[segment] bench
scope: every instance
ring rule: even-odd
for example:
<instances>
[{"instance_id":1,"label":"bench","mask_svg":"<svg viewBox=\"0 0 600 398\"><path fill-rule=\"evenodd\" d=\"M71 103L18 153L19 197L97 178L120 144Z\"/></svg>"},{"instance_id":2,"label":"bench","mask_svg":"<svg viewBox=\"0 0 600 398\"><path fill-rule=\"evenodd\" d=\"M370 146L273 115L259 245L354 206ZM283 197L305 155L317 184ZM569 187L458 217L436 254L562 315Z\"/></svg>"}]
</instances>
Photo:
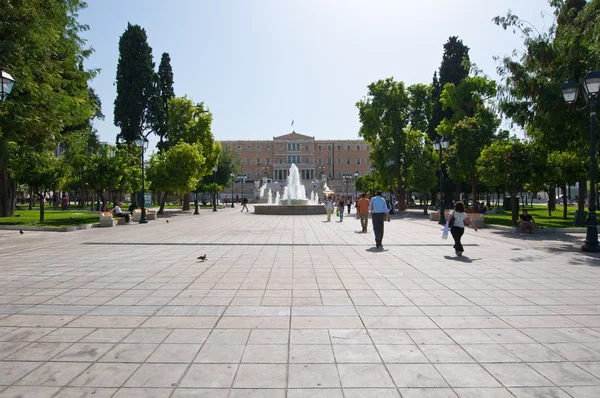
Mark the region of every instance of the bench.
<instances>
[{"instance_id":1,"label":"bench","mask_svg":"<svg viewBox=\"0 0 600 398\"><path fill-rule=\"evenodd\" d=\"M136 209L133 211L132 220L135 222L139 222L141 218L141 209ZM153 211L146 209L146 218L149 222L151 220L156 220L156 211Z\"/></svg>"},{"instance_id":2,"label":"bench","mask_svg":"<svg viewBox=\"0 0 600 398\"><path fill-rule=\"evenodd\" d=\"M111 212L104 212L100 213L100 227L112 227L118 223L118 220L113 218Z\"/></svg>"},{"instance_id":3,"label":"bench","mask_svg":"<svg viewBox=\"0 0 600 398\"><path fill-rule=\"evenodd\" d=\"M480 228L484 228L485 226L485 215L478 213L465 213L470 219L475 226L479 229ZM430 221L435 221L439 222L440 218L439 211L438 212L434 212L430 213ZM445 218L447 221L450 211L445 211Z\"/></svg>"}]
</instances>

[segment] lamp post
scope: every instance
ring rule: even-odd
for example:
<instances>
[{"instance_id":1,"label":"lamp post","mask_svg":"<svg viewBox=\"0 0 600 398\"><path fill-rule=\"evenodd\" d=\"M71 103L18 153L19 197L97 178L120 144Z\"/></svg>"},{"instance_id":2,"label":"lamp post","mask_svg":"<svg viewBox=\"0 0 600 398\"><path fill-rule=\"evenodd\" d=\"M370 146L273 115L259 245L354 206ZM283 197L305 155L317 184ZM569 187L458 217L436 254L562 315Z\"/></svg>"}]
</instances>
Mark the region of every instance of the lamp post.
<instances>
[{"instance_id":1,"label":"lamp post","mask_svg":"<svg viewBox=\"0 0 600 398\"><path fill-rule=\"evenodd\" d=\"M439 151L440 167L439 175L440 191L440 217L439 224L445 224L445 219L444 206L442 185L443 183L443 161L442 154L443 150L448 148L449 144L449 139L445 136L443 137L437 137L433 143L434 149Z\"/></svg>"},{"instance_id":2,"label":"lamp post","mask_svg":"<svg viewBox=\"0 0 600 398\"><path fill-rule=\"evenodd\" d=\"M216 173L218 169L217 165L216 165L212 167L213 173L213 212L215 212L217 211L216 198Z\"/></svg>"},{"instance_id":3,"label":"lamp post","mask_svg":"<svg viewBox=\"0 0 600 398\"><path fill-rule=\"evenodd\" d=\"M342 178L346 185L346 197L348 196L349 192L349 182L351 178L352 178L350 173L347 173L342 175Z\"/></svg>"},{"instance_id":4,"label":"lamp post","mask_svg":"<svg viewBox=\"0 0 600 398\"><path fill-rule=\"evenodd\" d=\"M230 173L230 177L232 178L231 189L232 196L231 197L231 208L234 208L234 184L236 175L234 173Z\"/></svg>"},{"instance_id":5,"label":"lamp post","mask_svg":"<svg viewBox=\"0 0 600 398\"><path fill-rule=\"evenodd\" d=\"M4 102L13 89L15 81L13 77L11 75L4 71L0 71L0 102Z\"/></svg>"},{"instance_id":6,"label":"lamp post","mask_svg":"<svg viewBox=\"0 0 600 398\"><path fill-rule=\"evenodd\" d=\"M596 252L600 251L598 236L596 213L596 169L597 165L596 158L596 153L597 149L595 139L596 114L597 102L600 91L600 71L590 71L583 80L584 98L587 105L580 110L582 110L589 106L590 112L590 177L589 214L586 223L587 228L585 244L580 249L585 252ZM567 81L561 88L564 99L569 104L574 104L577 99L579 91L578 83L572 81Z\"/></svg>"},{"instance_id":7,"label":"lamp post","mask_svg":"<svg viewBox=\"0 0 600 398\"><path fill-rule=\"evenodd\" d=\"M391 158L389 158L386 162L386 166L388 167L390 180L390 214L394 214L393 192L393 183L392 181L393 177L393 173L392 171L395 164L395 159Z\"/></svg>"},{"instance_id":8,"label":"lamp post","mask_svg":"<svg viewBox=\"0 0 600 398\"><path fill-rule=\"evenodd\" d=\"M355 192L355 199L358 200L357 190L357 186L356 181L360 174L357 170L354 174L354 178Z\"/></svg>"},{"instance_id":9,"label":"lamp post","mask_svg":"<svg viewBox=\"0 0 600 398\"><path fill-rule=\"evenodd\" d=\"M196 186L195 195L195 201L194 199L195 210L193 214L195 215L199 215L199 211L198 194L198 185Z\"/></svg>"},{"instance_id":10,"label":"lamp post","mask_svg":"<svg viewBox=\"0 0 600 398\"><path fill-rule=\"evenodd\" d=\"M145 198L145 179L144 154L148 146L149 142L147 138L142 135L139 135L134 138L135 143L141 150L141 161L142 181L141 204L141 217L139 223L144 224L148 222L146 217Z\"/></svg>"},{"instance_id":11,"label":"lamp post","mask_svg":"<svg viewBox=\"0 0 600 398\"><path fill-rule=\"evenodd\" d=\"M238 179L241 179L242 181L242 196L241 200L243 201L244 195L244 187L247 176L245 175L238 175Z\"/></svg>"}]
</instances>

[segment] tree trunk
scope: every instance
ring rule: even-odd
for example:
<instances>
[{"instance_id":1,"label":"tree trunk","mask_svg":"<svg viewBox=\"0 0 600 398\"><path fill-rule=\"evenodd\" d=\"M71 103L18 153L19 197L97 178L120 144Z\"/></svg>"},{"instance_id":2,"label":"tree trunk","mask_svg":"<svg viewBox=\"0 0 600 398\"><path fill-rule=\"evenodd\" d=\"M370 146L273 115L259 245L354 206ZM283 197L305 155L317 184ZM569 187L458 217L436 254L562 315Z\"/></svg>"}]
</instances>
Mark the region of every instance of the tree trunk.
<instances>
[{"instance_id":1,"label":"tree trunk","mask_svg":"<svg viewBox=\"0 0 600 398\"><path fill-rule=\"evenodd\" d=\"M44 222L45 218L45 195L39 194L41 195L38 195L40 202L40 214L39 212L40 218L40 223Z\"/></svg>"},{"instance_id":2,"label":"tree trunk","mask_svg":"<svg viewBox=\"0 0 600 398\"><path fill-rule=\"evenodd\" d=\"M585 211L585 204L587 193L587 181L583 180L583 181L580 180L578 184L579 184L578 191L579 191L578 204L578 210L582 212Z\"/></svg>"},{"instance_id":3,"label":"tree trunk","mask_svg":"<svg viewBox=\"0 0 600 398\"><path fill-rule=\"evenodd\" d=\"M455 195L456 201L460 201L461 200L462 184L462 183L458 182L460 183L456 183L456 188Z\"/></svg>"},{"instance_id":4,"label":"tree trunk","mask_svg":"<svg viewBox=\"0 0 600 398\"><path fill-rule=\"evenodd\" d=\"M472 190L471 194L472 198L472 212L475 213L479 213L479 206L478 187L478 183L477 176L472 174L471 179L471 185Z\"/></svg>"},{"instance_id":5,"label":"tree trunk","mask_svg":"<svg viewBox=\"0 0 600 398\"><path fill-rule=\"evenodd\" d=\"M562 189L563 191L563 196L562 194L563 200L563 219L566 220L567 218L567 207L568 203L567 202L568 199L566 193L567 190L565 185Z\"/></svg>"},{"instance_id":6,"label":"tree trunk","mask_svg":"<svg viewBox=\"0 0 600 398\"><path fill-rule=\"evenodd\" d=\"M35 197L30 189L29 194L29 210L32 210L35 204Z\"/></svg>"},{"instance_id":7,"label":"tree trunk","mask_svg":"<svg viewBox=\"0 0 600 398\"><path fill-rule=\"evenodd\" d=\"M157 214L161 215L164 213L165 203L166 205L166 200L168 193L169 192L164 192L163 196L162 194L162 198L160 201L160 207L157 213Z\"/></svg>"},{"instance_id":8,"label":"tree trunk","mask_svg":"<svg viewBox=\"0 0 600 398\"><path fill-rule=\"evenodd\" d=\"M423 205L424 215L428 215L428 195L426 194L422 195L421 196L421 204Z\"/></svg>"},{"instance_id":9,"label":"tree trunk","mask_svg":"<svg viewBox=\"0 0 600 398\"><path fill-rule=\"evenodd\" d=\"M190 195L189 193L185 193L183 197L183 208L181 209L185 210L183 211L190 210Z\"/></svg>"},{"instance_id":10,"label":"tree trunk","mask_svg":"<svg viewBox=\"0 0 600 398\"><path fill-rule=\"evenodd\" d=\"M511 205L512 221L514 226L515 224L516 226L519 215L519 209L520 211L519 204L519 197L518 197L516 192L510 192L511 201Z\"/></svg>"}]
</instances>

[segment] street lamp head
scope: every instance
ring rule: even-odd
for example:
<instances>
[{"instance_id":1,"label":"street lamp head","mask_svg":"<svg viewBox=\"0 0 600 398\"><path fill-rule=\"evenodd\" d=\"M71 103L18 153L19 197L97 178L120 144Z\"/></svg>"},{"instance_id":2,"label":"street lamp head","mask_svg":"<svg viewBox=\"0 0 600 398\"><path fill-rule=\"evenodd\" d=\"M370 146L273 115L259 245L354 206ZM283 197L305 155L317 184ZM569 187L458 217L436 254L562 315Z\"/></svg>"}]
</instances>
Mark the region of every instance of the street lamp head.
<instances>
[{"instance_id":1,"label":"street lamp head","mask_svg":"<svg viewBox=\"0 0 600 398\"><path fill-rule=\"evenodd\" d=\"M433 143L434 149L436 150L440 150L441 146L440 139L440 137L436 137Z\"/></svg>"},{"instance_id":2,"label":"street lamp head","mask_svg":"<svg viewBox=\"0 0 600 398\"><path fill-rule=\"evenodd\" d=\"M440 139L440 144L442 149L447 149L449 146L450 141L448 137L444 136Z\"/></svg>"},{"instance_id":3,"label":"street lamp head","mask_svg":"<svg viewBox=\"0 0 600 398\"><path fill-rule=\"evenodd\" d=\"M600 92L600 71L592 71L587 73L584 79L584 90L588 97L593 96L597 96ZM563 92L564 94L564 89Z\"/></svg>"},{"instance_id":4,"label":"street lamp head","mask_svg":"<svg viewBox=\"0 0 600 398\"><path fill-rule=\"evenodd\" d=\"M567 104L573 104L576 100L578 95L578 91L579 89L577 83L573 81L567 81L562 85L561 89L564 99Z\"/></svg>"},{"instance_id":5,"label":"street lamp head","mask_svg":"<svg viewBox=\"0 0 600 398\"><path fill-rule=\"evenodd\" d=\"M212 167L213 172L216 172L218 169L217 165L216 165Z\"/></svg>"},{"instance_id":6,"label":"street lamp head","mask_svg":"<svg viewBox=\"0 0 600 398\"><path fill-rule=\"evenodd\" d=\"M141 135L139 135L134 138L134 141L137 147L141 148L145 151L147 149L149 142L149 140L145 137Z\"/></svg>"},{"instance_id":7,"label":"street lamp head","mask_svg":"<svg viewBox=\"0 0 600 398\"><path fill-rule=\"evenodd\" d=\"M6 101L5 100L11 92L13 88L15 81L14 79L11 75L4 71L0 71L0 102Z\"/></svg>"}]
</instances>

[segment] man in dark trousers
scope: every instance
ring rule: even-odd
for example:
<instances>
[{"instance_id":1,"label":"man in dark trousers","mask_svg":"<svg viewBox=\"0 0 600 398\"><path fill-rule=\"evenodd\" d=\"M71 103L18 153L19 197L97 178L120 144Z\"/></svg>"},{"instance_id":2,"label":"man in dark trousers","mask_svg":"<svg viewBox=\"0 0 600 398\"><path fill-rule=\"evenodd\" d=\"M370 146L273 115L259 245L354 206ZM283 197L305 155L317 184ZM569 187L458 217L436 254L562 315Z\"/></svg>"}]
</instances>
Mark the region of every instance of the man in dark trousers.
<instances>
[{"instance_id":1,"label":"man in dark trousers","mask_svg":"<svg viewBox=\"0 0 600 398\"><path fill-rule=\"evenodd\" d=\"M242 200L242 207L241 212L243 212L245 208L247 212L249 211L247 207L248 199L244 196Z\"/></svg>"},{"instance_id":2,"label":"man in dark trousers","mask_svg":"<svg viewBox=\"0 0 600 398\"><path fill-rule=\"evenodd\" d=\"M373 228L375 236L376 247L383 250L382 241L384 234L384 222L387 217L389 210L386 201L382 197L382 192L377 190L376 196L370 201L369 208L372 216L372 220Z\"/></svg>"}]
</instances>

